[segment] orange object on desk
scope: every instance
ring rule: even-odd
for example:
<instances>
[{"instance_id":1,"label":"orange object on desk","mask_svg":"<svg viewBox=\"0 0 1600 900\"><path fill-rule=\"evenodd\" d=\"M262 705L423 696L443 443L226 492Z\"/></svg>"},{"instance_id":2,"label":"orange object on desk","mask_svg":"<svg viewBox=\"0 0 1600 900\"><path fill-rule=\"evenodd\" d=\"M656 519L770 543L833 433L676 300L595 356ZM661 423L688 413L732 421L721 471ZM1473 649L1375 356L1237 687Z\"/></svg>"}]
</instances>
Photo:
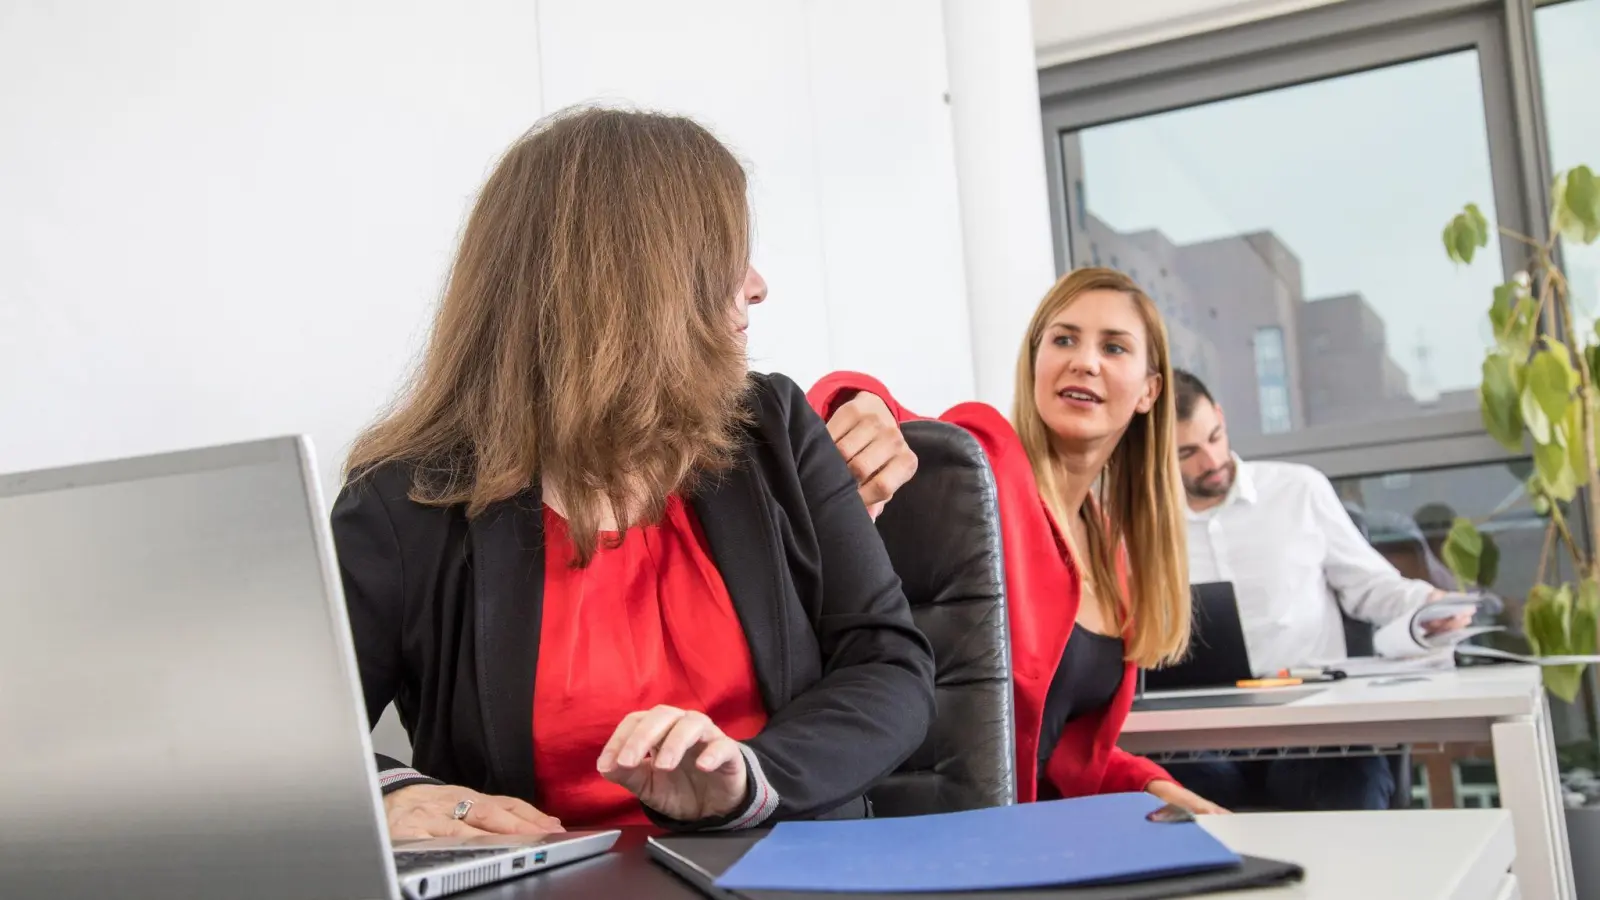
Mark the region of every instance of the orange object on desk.
<instances>
[{"instance_id":1,"label":"orange object on desk","mask_svg":"<svg viewBox=\"0 0 1600 900\"><path fill-rule=\"evenodd\" d=\"M1303 680L1299 678L1264 678L1262 679L1251 679L1237 681L1236 686L1242 688L1270 688L1303 685Z\"/></svg>"}]
</instances>

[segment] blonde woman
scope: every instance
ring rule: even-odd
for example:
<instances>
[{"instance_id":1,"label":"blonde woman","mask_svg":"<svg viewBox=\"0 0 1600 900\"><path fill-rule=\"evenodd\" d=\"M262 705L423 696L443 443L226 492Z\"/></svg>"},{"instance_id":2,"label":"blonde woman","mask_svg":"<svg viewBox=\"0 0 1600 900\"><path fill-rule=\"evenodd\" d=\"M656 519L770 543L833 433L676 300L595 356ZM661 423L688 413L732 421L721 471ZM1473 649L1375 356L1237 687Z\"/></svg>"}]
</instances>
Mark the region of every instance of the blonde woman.
<instances>
[{"instance_id":1,"label":"blonde woman","mask_svg":"<svg viewBox=\"0 0 1600 900\"><path fill-rule=\"evenodd\" d=\"M1016 700L1019 801L1143 790L1198 814L1222 809L1178 785L1160 766L1116 747L1132 701L1136 669L1180 658L1188 643L1190 618L1182 492L1175 449L1171 366L1164 326L1152 301L1131 279L1114 270L1087 267L1064 276L1040 302L1020 350L1012 420L983 403L959 404L940 418L971 431L985 450L996 476L1003 535ZM808 393L870 502L880 502L900 482L904 454L896 423L917 418L896 403L884 385L865 375L838 372L823 379Z\"/></svg>"}]
</instances>

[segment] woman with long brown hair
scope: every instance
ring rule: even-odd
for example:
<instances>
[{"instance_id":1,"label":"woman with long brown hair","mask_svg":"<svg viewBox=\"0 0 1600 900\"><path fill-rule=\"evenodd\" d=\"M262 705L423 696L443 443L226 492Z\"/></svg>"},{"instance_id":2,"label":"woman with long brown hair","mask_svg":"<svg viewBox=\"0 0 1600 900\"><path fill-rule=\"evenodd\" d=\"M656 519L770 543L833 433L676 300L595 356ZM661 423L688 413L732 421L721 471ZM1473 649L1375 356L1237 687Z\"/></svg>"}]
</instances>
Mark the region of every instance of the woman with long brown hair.
<instances>
[{"instance_id":1,"label":"woman with long brown hair","mask_svg":"<svg viewBox=\"0 0 1600 900\"><path fill-rule=\"evenodd\" d=\"M984 403L962 403L940 417L970 431L984 448L996 476L1002 529L1014 678L1020 800L1142 790L1195 812L1216 812L1219 808L1183 788L1158 766L1115 746L1133 698L1136 669L1178 659L1187 647L1190 619L1182 493L1175 450L1171 368L1164 326L1153 302L1131 279L1114 270L1086 267L1063 276L1039 303L1020 348L1011 421ZM880 382L858 373L837 373L821 380L809 394L865 491L902 443L894 423L913 419Z\"/></svg>"},{"instance_id":2,"label":"woman with long brown hair","mask_svg":"<svg viewBox=\"0 0 1600 900\"><path fill-rule=\"evenodd\" d=\"M553 116L519 139L499 163L472 209L424 358L401 400L355 442L333 520L366 704L373 723L393 701L412 740L412 765L378 758L390 830L399 837L541 832L571 825L638 823L705 829L750 827L779 819L866 816L865 790L919 746L932 715L932 659L846 466L801 391L783 376L747 375L743 329L767 286L749 264L746 180L738 161L710 134L687 118L585 108Z\"/></svg>"}]
</instances>

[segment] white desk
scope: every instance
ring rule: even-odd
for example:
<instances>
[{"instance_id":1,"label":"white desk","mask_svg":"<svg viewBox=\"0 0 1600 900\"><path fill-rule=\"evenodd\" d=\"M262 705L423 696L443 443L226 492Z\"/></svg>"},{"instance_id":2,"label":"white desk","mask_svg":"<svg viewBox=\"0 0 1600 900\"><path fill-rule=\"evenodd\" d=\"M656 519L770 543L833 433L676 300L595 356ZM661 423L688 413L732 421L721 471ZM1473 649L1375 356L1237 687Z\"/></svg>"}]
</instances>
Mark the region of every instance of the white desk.
<instances>
[{"instance_id":1,"label":"white desk","mask_svg":"<svg viewBox=\"0 0 1600 900\"><path fill-rule=\"evenodd\" d=\"M1493 666L1425 675L1421 681L1387 684L1389 678L1350 679L1312 686L1322 690L1283 705L1134 712L1125 723L1120 745L1131 752L1144 754L1168 751L1480 741L1491 741L1502 804L1510 816L1515 835L1517 884L1528 900L1572 900L1574 892L1560 788L1547 707L1538 669L1528 666Z\"/></svg>"},{"instance_id":2,"label":"white desk","mask_svg":"<svg viewBox=\"0 0 1600 900\"><path fill-rule=\"evenodd\" d=\"M1306 879L1302 883L1275 888L1207 895L1208 900L1334 900L1514 900L1519 896L1517 879L1507 871L1513 866L1514 840L1509 814L1502 810L1408 810L1388 812L1272 813L1201 817L1201 825L1236 852L1297 863L1305 869Z\"/></svg>"}]
</instances>

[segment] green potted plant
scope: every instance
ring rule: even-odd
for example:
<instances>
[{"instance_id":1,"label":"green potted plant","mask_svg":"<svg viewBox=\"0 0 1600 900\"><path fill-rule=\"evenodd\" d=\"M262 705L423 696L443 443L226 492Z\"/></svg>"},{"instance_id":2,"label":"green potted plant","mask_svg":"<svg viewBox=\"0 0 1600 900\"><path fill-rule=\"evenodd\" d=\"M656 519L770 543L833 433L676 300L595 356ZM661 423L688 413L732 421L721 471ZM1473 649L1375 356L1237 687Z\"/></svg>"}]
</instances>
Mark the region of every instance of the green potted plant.
<instances>
[{"instance_id":1,"label":"green potted plant","mask_svg":"<svg viewBox=\"0 0 1600 900\"><path fill-rule=\"evenodd\" d=\"M1495 339L1483 362L1479 394L1483 423L1489 434L1511 451L1531 452L1535 468L1525 485L1525 498L1547 524L1536 577L1523 611L1523 629L1537 656L1594 656L1600 647L1600 460L1597 456L1600 426L1600 322L1593 331L1579 328L1569 284L1554 258L1558 239L1587 245L1600 237L1600 179L1585 165L1560 174L1553 183L1550 237L1543 242L1501 227L1498 233L1529 248L1528 267L1495 289L1488 313ZM1443 548L1444 562L1464 585L1493 586L1500 556L1490 536L1479 530L1485 520L1455 519ZM1465 265L1490 242L1491 227L1476 205L1468 204L1444 229L1443 239L1449 258ZM1548 665L1543 668L1545 688L1569 703L1578 693L1583 665ZM1574 580L1563 580L1553 556L1568 553ZM1588 516L1569 516L1581 488Z\"/></svg>"}]
</instances>

